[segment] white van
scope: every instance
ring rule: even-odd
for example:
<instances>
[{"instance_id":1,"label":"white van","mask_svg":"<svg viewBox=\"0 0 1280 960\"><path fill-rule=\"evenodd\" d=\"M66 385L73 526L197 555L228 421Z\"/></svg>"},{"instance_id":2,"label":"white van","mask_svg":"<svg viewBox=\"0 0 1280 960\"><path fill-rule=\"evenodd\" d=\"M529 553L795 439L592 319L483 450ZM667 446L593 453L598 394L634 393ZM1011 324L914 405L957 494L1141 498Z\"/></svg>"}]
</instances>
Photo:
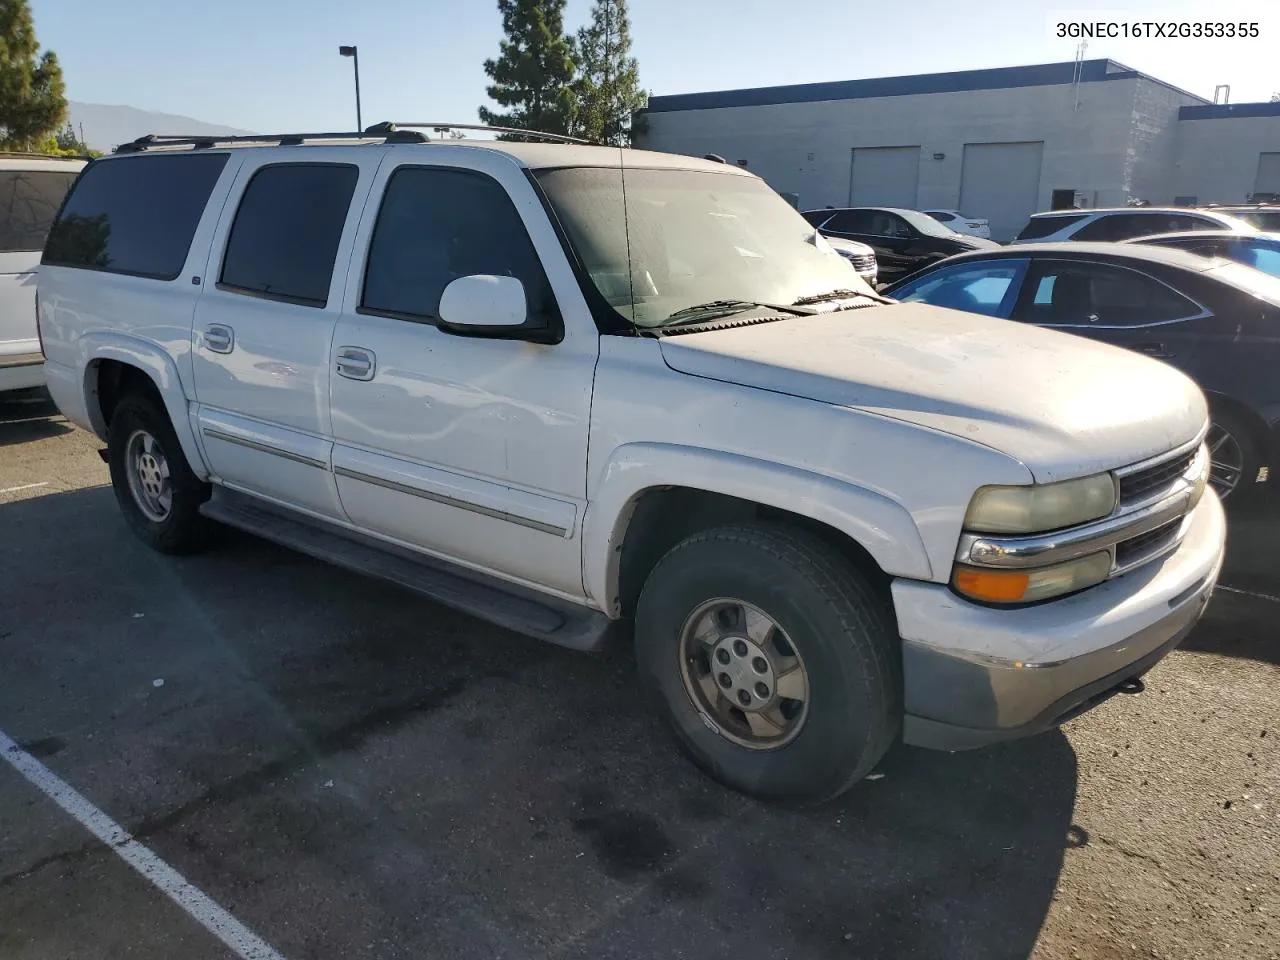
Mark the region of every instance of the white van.
<instances>
[{"instance_id":1,"label":"white van","mask_svg":"<svg viewBox=\"0 0 1280 960\"><path fill-rule=\"evenodd\" d=\"M35 307L36 273L47 234L64 198L86 161L35 154L0 153L0 393L42 386L44 382L42 353L38 339Z\"/></svg>"}]
</instances>

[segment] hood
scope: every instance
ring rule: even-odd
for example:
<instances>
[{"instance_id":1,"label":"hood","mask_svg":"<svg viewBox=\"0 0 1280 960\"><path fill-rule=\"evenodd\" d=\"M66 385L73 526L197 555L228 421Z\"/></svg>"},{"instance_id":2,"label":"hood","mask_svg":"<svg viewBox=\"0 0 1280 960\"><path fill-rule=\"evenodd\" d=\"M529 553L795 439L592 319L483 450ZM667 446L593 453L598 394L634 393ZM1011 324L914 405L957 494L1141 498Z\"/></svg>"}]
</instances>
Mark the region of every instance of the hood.
<instances>
[{"instance_id":1,"label":"hood","mask_svg":"<svg viewBox=\"0 0 1280 960\"><path fill-rule=\"evenodd\" d=\"M860 242L842 238L823 235L828 244L835 248L844 250L861 255L874 255L875 251L871 246Z\"/></svg>"},{"instance_id":2,"label":"hood","mask_svg":"<svg viewBox=\"0 0 1280 960\"><path fill-rule=\"evenodd\" d=\"M921 303L899 303L660 338L664 362L679 372L850 407L973 440L1022 461L1041 483L1114 468L1155 456L1194 438L1207 421L1207 407L1202 392L1188 377L1161 361L1083 337Z\"/></svg>"},{"instance_id":3,"label":"hood","mask_svg":"<svg viewBox=\"0 0 1280 960\"><path fill-rule=\"evenodd\" d=\"M989 239L967 235L957 234L956 240L972 249L985 249L996 248L1000 246L997 242Z\"/></svg>"}]
</instances>

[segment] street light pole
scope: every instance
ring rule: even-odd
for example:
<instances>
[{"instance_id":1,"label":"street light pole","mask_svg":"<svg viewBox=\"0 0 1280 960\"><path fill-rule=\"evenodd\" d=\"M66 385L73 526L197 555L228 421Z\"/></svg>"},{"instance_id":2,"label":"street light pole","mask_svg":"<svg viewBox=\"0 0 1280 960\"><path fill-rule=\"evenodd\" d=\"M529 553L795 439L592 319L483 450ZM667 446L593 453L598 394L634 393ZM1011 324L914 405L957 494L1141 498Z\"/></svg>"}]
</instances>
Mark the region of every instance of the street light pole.
<instances>
[{"instance_id":1,"label":"street light pole","mask_svg":"<svg viewBox=\"0 0 1280 960\"><path fill-rule=\"evenodd\" d=\"M362 132L363 128L361 117L360 92L358 57L358 51L356 46L352 45L350 46L344 45L339 47L340 55L344 57L351 57L353 60L357 117L357 130Z\"/></svg>"}]
</instances>

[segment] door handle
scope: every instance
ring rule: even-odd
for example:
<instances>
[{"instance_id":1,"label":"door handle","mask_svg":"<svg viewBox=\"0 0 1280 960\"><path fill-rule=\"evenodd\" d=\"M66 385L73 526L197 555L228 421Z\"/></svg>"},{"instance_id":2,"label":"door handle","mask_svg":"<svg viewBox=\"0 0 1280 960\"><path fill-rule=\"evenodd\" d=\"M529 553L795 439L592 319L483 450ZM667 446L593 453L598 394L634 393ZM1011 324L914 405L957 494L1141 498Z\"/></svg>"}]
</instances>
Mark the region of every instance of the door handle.
<instances>
[{"instance_id":1,"label":"door handle","mask_svg":"<svg viewBox=\"0 0 1280 960\"><path fill-rule=\"evenodd\" d=\"M1145 342L1134 345L1136 350L1149 356L1156 358L1167 359L1172 358L1174 354L1166 350L1165 344L1157 342Z\"/></svg>"},{"instance_id":2,"label":"door handle","mask_svg":"<svg viewBox=\"0 0 1280 960\"><path fill-rule=\"evenodd\" d=\"M234 332L230 327L220 324L211 324L203 331L203 336L206 347L213 352L225 354L230 353L234 347Z\"/></svg>"},{"instance_id":3,"label":"door handle","mask_svg":"<svg viewBox=\"0 0 1280 960\"><path fill-rule=\"evenodd\" d=\"M349 379L364 381L372 380L375 374L376 366L376 358L372 351L360 347L350 346L339 347L336 359L336 371L339 375Z\"/></svg>"}]
</instances>

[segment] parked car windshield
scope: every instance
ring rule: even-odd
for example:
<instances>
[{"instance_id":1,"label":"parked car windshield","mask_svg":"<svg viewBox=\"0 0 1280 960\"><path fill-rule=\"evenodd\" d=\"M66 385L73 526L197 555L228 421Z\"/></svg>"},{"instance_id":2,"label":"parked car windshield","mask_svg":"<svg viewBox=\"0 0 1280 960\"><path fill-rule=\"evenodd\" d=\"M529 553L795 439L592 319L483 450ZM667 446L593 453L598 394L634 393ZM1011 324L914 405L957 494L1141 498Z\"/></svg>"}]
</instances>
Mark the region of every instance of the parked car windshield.
<instances>
[{"instance_id":1,"label":"parked car windshield","mask_svg":"<svg viewBox=\"0 0 1280 960\"><path fill-rule=\"evenodd\" d=\"M895 212L908 222L911 226L924 235L942 238L953 238L957 233L931 217L921 212L907 209L894 209Z\"/></svg>"},{"instance_id":2,"label":"parked car windshield","mask_svg":"<svg viewBox=\"0 0 1280 960\"><path fill-rule=\"evenodd\" d=\"M744 301L783 306L839 290L874 294L848 259L839 255L803 216L762 180L741 174L679 169L631 168L621 168L571 167L534 172L586 271L605 300L639 328L659 328L680 311L718 301Z\"/></svg>"}]
</instances>

